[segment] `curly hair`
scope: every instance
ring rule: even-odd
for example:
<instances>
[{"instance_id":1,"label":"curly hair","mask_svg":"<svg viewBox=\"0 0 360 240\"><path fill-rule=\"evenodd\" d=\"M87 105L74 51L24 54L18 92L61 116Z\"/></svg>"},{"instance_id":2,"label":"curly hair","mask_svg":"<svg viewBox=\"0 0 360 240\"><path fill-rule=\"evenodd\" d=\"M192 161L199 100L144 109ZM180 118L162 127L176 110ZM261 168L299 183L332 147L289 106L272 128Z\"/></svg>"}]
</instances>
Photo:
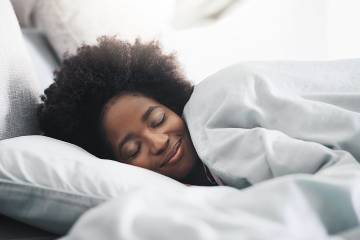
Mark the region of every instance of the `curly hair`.
<instances>
[{"instance_id":1,"label":"curly hair","mask_svg":"<svg viewBox=\"0 0 360 240\"><path fill-rule=\"evenodd\" d=\"M54 75L54 82L46 89L41 97L42 102L38 108L38 116L40 128L44 135L72 143L81 147L98 157L112 159L113 155L107 142L102 132L101 121L102 110L109 100L125 92L139 93L156 100L181 116L184 106L189 99L193 89L192 84L186 80L177 62L174 54L163 54L158 42L154 41L147 43L142 43L138 38L133 44L110 37L104 36L98 39L98 44L92 46L83 44L74 55L67 55Z\"/></svg>"}]
</instances>

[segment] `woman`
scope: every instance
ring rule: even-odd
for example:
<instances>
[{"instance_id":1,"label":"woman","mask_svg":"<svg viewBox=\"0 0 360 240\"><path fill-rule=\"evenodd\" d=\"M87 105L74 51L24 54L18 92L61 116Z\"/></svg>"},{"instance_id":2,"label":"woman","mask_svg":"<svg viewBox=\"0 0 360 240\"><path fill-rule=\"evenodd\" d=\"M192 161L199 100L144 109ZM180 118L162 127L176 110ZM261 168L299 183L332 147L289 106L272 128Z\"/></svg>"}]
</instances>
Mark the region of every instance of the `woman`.
<instances>
[{"instance_id":1,"label":"woman","mask_svg":"<svg viewBox=\"0 0 360 240\"><path fill-rule=\"evenodd\" d=\"M173 55L167 55L162 53L160 48L156 42L144 44L137 40L133 45L113 38L101 37L97 46L85 45L79 48L76 55L67 57L63 62L60 68L55 74L55 82L46 90L41 98L43 102L39 107L39 116L40 126L45 135L78 145L100 158L113 159L122 162L149 169L189 184L204 185L214 185L215 182L210 174L205 175L205 167L200 161L193 146L184 121L181 117L184 106L191 94L193 87L190 82L185 79ZM174 160L182 158L176 165Z\"/></svg>"},{"instance_id":2,"label":"woman","mask_svg":"<svg viewBox=\"0 0 360 240\"><path fill-rule=\"evenodd\" d=\"M173 55L164 55L156 42L144 44L137 40L133 45L111 38L102 37L96 46L85 45L78 49L77 54L66 58L55 75L55 82L47 89L41 98L43 102L39 108L40 126L45 135L76 144L97 156L145 168L173 178L187 184L200 185L218 185L224 183L238 188L242 188L271 178L294 173L314 173L326 167L346 161L356 161L350 153L360 158L360 117L359 113L331 105L299 98L279 95L272 89L265 78L240 67L231 67L211 76L194 88L184 77Z\"/></svg>"}]
</instances>

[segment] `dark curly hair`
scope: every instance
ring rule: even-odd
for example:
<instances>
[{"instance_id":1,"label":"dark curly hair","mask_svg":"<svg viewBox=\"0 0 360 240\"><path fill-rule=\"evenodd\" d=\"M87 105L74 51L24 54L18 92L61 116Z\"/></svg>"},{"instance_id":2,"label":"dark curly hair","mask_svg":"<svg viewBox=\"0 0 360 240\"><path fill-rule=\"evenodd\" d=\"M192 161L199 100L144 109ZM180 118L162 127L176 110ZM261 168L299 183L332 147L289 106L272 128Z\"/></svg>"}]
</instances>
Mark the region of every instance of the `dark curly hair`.
<instances>
[{"instance_id":1,"label":"dark curly hair","mask_svg":"<svg viewBox=\"0 0 360 240\"><path fill-rule=\"evenodd\" d=\"M102 110L107 102L114 97L127 92L138 93L156 100L181 116L185 104L189 99L193 89L192 84L186 80L179 67L174 54L164 54L157 41L142 43L138 38L133 44L110 37L104 36L98 39L98 44L93 46L87 45L82 45L75 55L67 55L61 64L59 70L54 73L54 82L46 89L41 97L42 102L38 109L38 116L40 128L44 135L75 144L100 158L107 158L112 159L113 155L102 132L101 121Z\"/></svg>"}]
</instances>

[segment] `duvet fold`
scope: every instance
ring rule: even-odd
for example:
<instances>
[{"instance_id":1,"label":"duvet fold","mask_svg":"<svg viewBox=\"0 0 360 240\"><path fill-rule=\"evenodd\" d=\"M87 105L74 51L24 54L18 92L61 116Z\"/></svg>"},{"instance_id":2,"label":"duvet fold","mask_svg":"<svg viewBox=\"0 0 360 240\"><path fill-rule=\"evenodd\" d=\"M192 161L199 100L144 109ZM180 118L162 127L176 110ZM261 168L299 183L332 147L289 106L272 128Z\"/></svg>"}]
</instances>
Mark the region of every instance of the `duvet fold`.
<instances>
[{"instance_id":1,"label":"duvet fold","mask_svg":"<svg viewBox=\"0 0 360 240\"><path fill-rule=\"evenodd\" d=\"M239 65L234 65L218 72L204 80L196 86L193 93L184 110L184 115L193 143L200 158L209 168L212 173L220 178L225 184L238 188L248 187L247 181L252 185L272 178L290 174L304 173L315 174L322 169L344 160L347 152L351 154L355 160L360 161L360 114L354 104L360 107L360 94L352 94L351 98L345 93L309 94L305 96L290 94L286 91L277 89L270 78Z\"/></svg>"}]
</instances>

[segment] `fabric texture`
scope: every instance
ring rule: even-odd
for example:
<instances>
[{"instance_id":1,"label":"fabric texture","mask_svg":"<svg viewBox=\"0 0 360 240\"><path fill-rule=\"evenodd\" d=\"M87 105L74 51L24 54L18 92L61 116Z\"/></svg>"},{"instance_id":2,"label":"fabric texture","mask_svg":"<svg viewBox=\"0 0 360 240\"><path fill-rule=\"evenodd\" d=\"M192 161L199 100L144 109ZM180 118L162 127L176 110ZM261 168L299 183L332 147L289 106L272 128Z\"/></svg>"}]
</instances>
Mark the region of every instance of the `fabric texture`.
<instances>
[{"instance_id":1,"label":"fabric texture","mask_svg":"<svg viewBox=\"0 0 360 240\"><path fill-rule=\"evenodd\" d=\"M33 10L38 0L25 0L27 1L21 0L11 0L14 10L21 27L31 27L33 24Z\"/></svg>"},{"instance_id":2,"label":"fabric texture","mask_svg":"<svg viewBox=\"0 0 360 240\"><path fill-rule=\"evenodd\" d=\"M333 94L352 93L358 94L360 91L360 84L359 80L360 72L360 58L354 58L352 59L346 59L326 61L258 61L242 62L236 65L245 67L256 73L266 77L271 85L282 91L299 95L310 94L325 94L329 93Z\"/></svg>"},{"instance_id":3,"label":"fabric texture","mask_svg":"<svg viewBox=\"0 0 360 240\"><path fill-rule=\"evenodd\" d=\"M175 190L171 192L161 189L155 191L149 190L135 190L130 192L124 197L111 200L85 213L77 222L68 234L60 240L91 240L104 239L173 240L231 240L235 239L258 240L309 240L313 239L322 240L333 240L360 239L359 193L360 167L358 163L349 159L322 170L316 175L301 174L276 178L241 191L228 187L189 187Z\"/></svg>"},{"instance_id":4,"label":"fabric texture","mask_svg":"<svg viewBox=\"0 0 360 240\"><path fill-rule=\"evenodd\" d=\"M89 44L95 44L97 38L103 35L117 36L119 39L132 41L139 36L144 40L160 39L163 32L170 23L174 6L174 0L156 0L152 1L142 0L106 0L102 1L92 0L38 0L33 12L34 18L34 25L42 30L46 35L57 53L59 58L63 58L65 52L74 53L79 46L84 43Z\"/></svg>"},{"instance_id":5,"label":"fabric texture","mask_svg":"<svg viewBox=\"0 0 360 240\"><path fill-rule=\"evenodd\" d=\"M30 59L27 52L17 20L11 5L9 1L0 1L0 79L0 140L2 139L24 135L35 134L39 132L37 124L36 111L36 105L39 101L40 87L38 80L35 75Z\"/></svg>"},{"instance_id":6,"label":"fabric texture","mask_svg":"<svg viewBox=\"0 0 360 240\"><path fill-rule=\"evenodd\" d=\"M275 84L271 84L274 76L268 75L252 70L240 64L224 69L204 80L196 86L190 99L184 108L184 115L192 140L200 158L209 168L216 175L227 185L241 188L283 175L300 173L313 174L324 168L349 159L360 161L360 112L354 111L354 102L359 109L360 101L360 92L351 94L353 103L347 106L348 99L346 92L344 101L330 103L307 99L288 91L278 89ZM341 94L335 95L341 100Z\"/></svg>"},{"instance_id":7,"label":"fabric texture","mask_svg":"<svg viewBox=\"0 0 360 240\"><path fill-rule=\"evenodd\" d=\"M355 111L360 103L360 93L327 94L322 93L315 102L317 94L313 94L310 99L297 95L290 91L281 91L270 84L273 76L268 76L238 64L225 69L209 77L196 86L192 95L185 107L184 114L195 147L200 157L217 176L232 188L223 186L213 187L192 187L175 189L171 191L160 189L153 191L130 191L125 198L116 198L85 213L62 240L89 239L157 239L187 239L191 240L256 239L282 240L295 239L302 240L313 239L330 240L359 239L359 196L360 166L358 162L360 155L360 113Z\"/></svg>"},{"instance_id":8,"label":"fabric texture","mask_svg":"<svg viewBox=\"0 0 360 240\"><path fill-rule=\"evenodd\" d=\"M145 188L161 188L168 189L185 187L183 184L164 176L148 170L108 160L99 159L80 148L71 144L43 136L24 136L0 141L0 213L26 223L57 234L65 234L78 218L87 210L111 198L125 196L129 190Z\"/></svg>"},{"instance_id":9,"label":"fabric texture","mask_svg":"<svg viewBox=\"0 0 360 240\"><path fill-rule=\"evenodd\" d=\"M59 67L59 62L52 48L49 44L47 40L45 35L40 31L33 28L23 28L22 32L25 43L33 64L38 79L41 85L41 89L47 88L53 81L54 76L53 73L55 69Z\"/></svg>"}]
</instances>

